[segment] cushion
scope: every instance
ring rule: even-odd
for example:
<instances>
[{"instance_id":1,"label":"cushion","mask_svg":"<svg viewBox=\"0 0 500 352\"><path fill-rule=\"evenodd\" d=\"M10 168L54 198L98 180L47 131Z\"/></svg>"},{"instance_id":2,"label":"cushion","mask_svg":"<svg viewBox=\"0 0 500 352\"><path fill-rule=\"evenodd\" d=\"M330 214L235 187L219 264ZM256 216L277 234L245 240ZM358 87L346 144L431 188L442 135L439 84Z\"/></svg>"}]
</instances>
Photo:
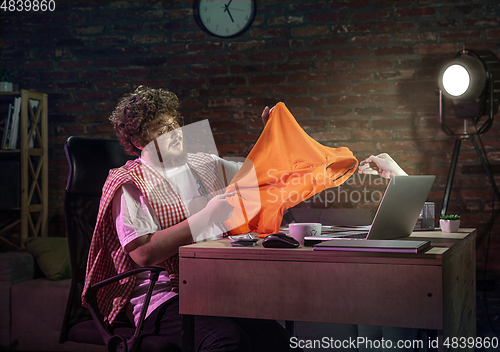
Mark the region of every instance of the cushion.
<instances>
[{"instance_id":1,"label":"cushion","mask_svg":"<svg viewBox=\"0 0 500 352\"><path fill-rule=\"evenodd\" d=\"M26 248L34 257L38 265L47 278L51 280L62 280L71 278L71 269L69 252L67 239L62 237L33 237L23 240L23 242Z\"/></svg>"}]
</instances>

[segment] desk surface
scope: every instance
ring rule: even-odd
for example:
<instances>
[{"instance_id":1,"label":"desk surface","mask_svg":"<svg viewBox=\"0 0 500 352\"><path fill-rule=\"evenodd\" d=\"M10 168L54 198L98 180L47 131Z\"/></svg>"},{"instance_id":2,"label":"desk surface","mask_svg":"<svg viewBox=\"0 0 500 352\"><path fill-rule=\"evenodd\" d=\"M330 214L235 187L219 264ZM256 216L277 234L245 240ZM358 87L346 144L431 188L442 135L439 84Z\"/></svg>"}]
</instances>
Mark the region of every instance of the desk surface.
<instances>
[{"instance_id":1,"label":"desk surface","mask_svg":"<svg viewBox=\"0 0 500 352\"><path fill-rule=\"evenodd\" d=\"M248 247L232 247L229 239L224 239L194 244L180 248L179 253L180 257L187 258L237 259L242 260L283 260L288 261L292 260L303 261L334 262L388 263L422 264L433 265L441 265L444 256L448 255L453 246L469 237L475 237L476 229L460 229L458 233L444 233L440 231L422 231L414 232L407 240L417 239L431 241L431 248L427 251L419 254L407 253L399 253L377 252L314 251L313 247L283 248L263 248L261 239L257 245Z\"/></svg>"},{"instance_id":2,"label":"desk surface","mask_svg":"<svg viewBox=\"0 0 500 352\"><path fill-rule=\"evenodd\" d=\"M232 247L228 239L195 244L180 248L180 314L206 315L357 324L433 329L440 331L446 336L475 336L475 243L476 231L472 229L460 229L459 233L448 234L437 231L413 233L409 239L429 239L433 248L420 254L315 251L310 246L290 249L262 248L261 241L255 247Z\"/></svg>"}]
</instances>

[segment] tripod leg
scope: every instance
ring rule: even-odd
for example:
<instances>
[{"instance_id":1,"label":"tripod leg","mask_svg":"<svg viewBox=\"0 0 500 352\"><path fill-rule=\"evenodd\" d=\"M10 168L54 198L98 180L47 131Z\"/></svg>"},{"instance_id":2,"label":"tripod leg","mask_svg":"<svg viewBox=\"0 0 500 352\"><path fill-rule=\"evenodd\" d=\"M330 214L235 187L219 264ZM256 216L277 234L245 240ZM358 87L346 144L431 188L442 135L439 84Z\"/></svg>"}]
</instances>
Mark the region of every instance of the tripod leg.
<instances>
[{"instance_id":1,"label":"tripod leg","mask_svg":"<svg viewBox=\"0 0 500 352\"><path fill-rule=\"evenodd\" d=\"M472 142L478 156L485 170L490 182L499 201L500 201L500 192L496 184L491 170L489 166L486 162L483 155L476 142L474 138L471 138Z\"/></svg>"},{"instance_id":2,"label":"tripod leg","mask_svg":"<svg viewBox=\"0 0 500 352\"><path fill-rule=\"evenodd\" d=\"M443 201L443 206L441 212L442 217L443 216L447 214L446 213L452 186L455 172L462 139L460 138L456 138L455 141L454 149L452 159L450 166L445 193L445 195Z\"/></svg>"}]
</instances>

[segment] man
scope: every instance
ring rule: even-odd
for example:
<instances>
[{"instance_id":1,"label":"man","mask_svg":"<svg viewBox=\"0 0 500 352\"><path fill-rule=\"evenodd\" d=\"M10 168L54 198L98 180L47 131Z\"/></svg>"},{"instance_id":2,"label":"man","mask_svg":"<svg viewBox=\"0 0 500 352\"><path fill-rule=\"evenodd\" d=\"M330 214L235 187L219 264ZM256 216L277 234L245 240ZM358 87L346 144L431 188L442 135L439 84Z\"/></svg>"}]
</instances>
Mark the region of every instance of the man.
<instances>
[{"instance_id":1,"label":"man","mask_svg":"<svg viewBox=\"0 0 500 352\"><path fill-rule=\"evenodd\" d=\"M180 106L176 95L164 89L153 89L141 86L121 100L111 117L117 136L127 153L139 157L120 168L111 170L103 190L98 217L89 254L83 300L85 305L85 293L91 284L136 267L159 265L166 268L155 286L143 328L144 334L157 334L181 347L181 320L178 303L178 250L180 246L221 236L227 231L222 223L231 217L233 206L225 199L235 194L224 194L225 187L242 165L224 160L212 154L202 153L186 153L185 130L180 128ZM290 349L290 335L277 322L208 317L195 317L195 348L199 350L220 351L285 351ZM119 313L125 308L129 318L137 324L149 281L147 273L137 275L101 289L97 294L99 308L109 323L113 322ZM378 156L364 161L363 171L373 173L378 172L368 166L370 161L376 162L380 170L393 167L390 157L382 158ZM262 115L264 125L269 117L270 109L266 107Z\"/></svg>"},{"instance_id":2,"label":"man","mask_svg":"<svg viewBox=\"0 0 500 352\"><path fill-rule=\"evenodd\" d=\"M153 89L141 86L121 100L110 118L114 125L116 134L126 152L139 157L118 169L111 170L103 190L97 222L90 250L85 285L82 298L85 305L85 292L90 285L108 277L136 267L159 265L166 268L155 286L143 328L143 334L157 334L181 347L181 323L177 294L178 250L180 246L222 235L225 229L219 224L229 218L234 208L224 199L234 194L223 194L225 186L220 170L224 167L225 177L229 179L237 172L241 164L224 160L214 155L202 153L187 153L183 133L178 122L180 118L178 98L166 89ZM290 334L276 321L263 321L210 317L195 317L195 350L220 351L285 351L289 349ZM125 306L129 318L137 323L149 282L147 273L106 287L98 291L97 298L100 310L111 324ZM270 113L268 107L263 114L264 123Z\"/></svg>"}]
</instances>

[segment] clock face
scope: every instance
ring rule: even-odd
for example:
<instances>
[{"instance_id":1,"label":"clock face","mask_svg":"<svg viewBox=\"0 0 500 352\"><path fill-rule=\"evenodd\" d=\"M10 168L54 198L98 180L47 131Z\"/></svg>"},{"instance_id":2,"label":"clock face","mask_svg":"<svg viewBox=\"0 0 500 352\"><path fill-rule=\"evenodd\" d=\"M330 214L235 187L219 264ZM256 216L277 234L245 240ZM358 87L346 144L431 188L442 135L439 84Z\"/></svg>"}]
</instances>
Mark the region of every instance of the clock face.
<instances>
[{"instance_id":1,"label":"clock face","mask_svg":"<svg viewBox=\"0 0 500 352\"><path fill-rule=\"evenodd\" d=\"M196 21L201 28L208 33L217 37L230 38L240 35L248 29L254 20L256 13L256 4L255 0L198 0L193 3L194 15Z\"/></svg>"}]
</instances>

